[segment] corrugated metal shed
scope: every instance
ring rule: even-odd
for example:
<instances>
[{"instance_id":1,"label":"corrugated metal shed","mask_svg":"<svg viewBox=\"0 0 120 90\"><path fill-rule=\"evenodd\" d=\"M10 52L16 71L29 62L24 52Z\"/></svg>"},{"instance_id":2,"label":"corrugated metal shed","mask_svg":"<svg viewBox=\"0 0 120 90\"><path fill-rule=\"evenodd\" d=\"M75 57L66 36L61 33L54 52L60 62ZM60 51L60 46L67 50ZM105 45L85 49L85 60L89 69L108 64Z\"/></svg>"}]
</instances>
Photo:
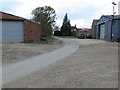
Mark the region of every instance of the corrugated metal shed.
<instances>
[{"instance_id":1,"label":"corrugated metal shed","mask_svg":"<svg viewBox=\"0 0 120 90\"><path fill-rule=\"evenodd\" d=\"M108 15L105 15L101 16L101 17L97 23L96 26L96 38L98 39L102 39L110 41L118 41L118 38L120 38L120 25L119 27L120 23L120 15L114 15L116 16ZM104 30L102 27L104 24Z\"/></svg>"},{"instance_id":2,"label":"corrugated metal shed","mask_svg":"<svg viewBox=\"0 0 120 90\"><path fill-rule=\"evenodd\" d=\"M98 23L98 19L94 19L92 23L92 27L91 25L92 31L92 38L97 38L95 37L96 35L96 30L95 32L96 26L97 21Z\"/></svg>"}]
</instances>

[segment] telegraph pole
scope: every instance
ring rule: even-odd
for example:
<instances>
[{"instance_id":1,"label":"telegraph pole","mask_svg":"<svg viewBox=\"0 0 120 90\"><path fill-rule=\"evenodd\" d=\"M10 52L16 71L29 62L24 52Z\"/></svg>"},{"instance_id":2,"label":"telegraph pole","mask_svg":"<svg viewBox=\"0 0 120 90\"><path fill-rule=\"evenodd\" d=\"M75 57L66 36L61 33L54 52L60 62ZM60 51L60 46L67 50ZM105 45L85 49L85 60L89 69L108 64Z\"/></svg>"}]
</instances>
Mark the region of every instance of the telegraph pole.
<instances>
[{"instance_id":1,"label":"telegraph pole","mask_svg":"<svg viewBox=\"0 0 120 90\"><path fill-rule=\"evenodd\" d=\"M115 5L117 5L115 2L115 1L112 2L113 6L113 16L116 14L115 9Z\"/></svg>"},{"instance_id":2,"label":"telegraph pole","mask_svg":"<svg viewBox=\"0 0 120 90\"><path fill-rule=\"evenodd\" d=\"M112 14L113 18L111 20L111 42L113 38L113 36L112 26L113 22L115 13L116 15L115 9L115 5L117 5L115 2L115 0L112 2L113 6L113 16Z\"/></svg>"}]
</instances>

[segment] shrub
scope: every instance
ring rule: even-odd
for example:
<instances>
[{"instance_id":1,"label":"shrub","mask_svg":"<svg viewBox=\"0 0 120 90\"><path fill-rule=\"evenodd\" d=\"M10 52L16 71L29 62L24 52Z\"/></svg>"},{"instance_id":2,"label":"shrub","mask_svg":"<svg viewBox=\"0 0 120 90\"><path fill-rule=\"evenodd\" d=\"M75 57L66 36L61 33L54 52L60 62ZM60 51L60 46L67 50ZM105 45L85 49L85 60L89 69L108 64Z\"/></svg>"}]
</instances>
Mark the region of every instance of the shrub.
<instances>
[{"instance_id":1,"label":"shrub","mask_svg":"<svg viewBox=\"0 0 120 90\"><path fill-rule=\"evenodd\" d=\"M55 31L54 34L54 36L61 36L61 32L59 31Z\"/></svg>"}]
</instances>

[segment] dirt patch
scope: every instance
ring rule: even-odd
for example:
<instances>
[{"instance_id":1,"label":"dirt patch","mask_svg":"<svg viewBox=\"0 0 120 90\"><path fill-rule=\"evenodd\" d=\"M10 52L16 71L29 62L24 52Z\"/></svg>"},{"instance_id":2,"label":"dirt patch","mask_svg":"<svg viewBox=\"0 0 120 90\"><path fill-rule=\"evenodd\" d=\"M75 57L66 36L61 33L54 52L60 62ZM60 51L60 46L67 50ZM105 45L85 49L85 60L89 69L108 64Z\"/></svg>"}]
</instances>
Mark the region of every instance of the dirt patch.
<instances>
[{"instance_id":1,"label":"dirt patch","mask_svg":"<svg viewBox=\"0 0 120 90\"><path fill-rule=\"evenodd\" d=\"M3 43L2 46L2 61L3 65L6 64L14 63L30 58L34 56L35 56L49 52L54 50L63 46L64 44L63 42L57 39L55 40L50 44L31 44L17 43Z\"/></svg>"},{"instance_id":2,"label":"dirt patch","mask_svg":"<svg viewBox=\"0 0 120 90\"><path fill-rule=\"evenodd\" d=\"M117 44L111 43L101 43L100 45L96 44L81 46L76 52L65 58L52 64L47 67L43 68L40 70L33 73L29 75L12 82L2 87L7 88L117 88L118 86L118 48ZM90 44L92 42L91 40ZM82 43L81 41L80 43Z\"/></svg>"}]
</instances>

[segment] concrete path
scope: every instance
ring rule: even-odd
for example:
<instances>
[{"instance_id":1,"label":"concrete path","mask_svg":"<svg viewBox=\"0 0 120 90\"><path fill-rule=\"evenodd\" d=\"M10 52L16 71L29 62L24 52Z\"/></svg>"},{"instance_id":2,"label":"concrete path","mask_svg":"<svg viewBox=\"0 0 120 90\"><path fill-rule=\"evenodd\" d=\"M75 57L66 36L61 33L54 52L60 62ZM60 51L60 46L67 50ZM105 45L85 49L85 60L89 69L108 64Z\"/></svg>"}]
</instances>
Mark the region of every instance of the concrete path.
<instances>
[{"instance_id":1,"label":"concrete path","mask_svg":"<svg viewBox=\"0 0 120 90\"><path fill-rule=\"evenodd\" d=\"M118 88L118 43L107 42L102 40L86 39L72 39L80 44L80 48L72 54L52 64L48 65L48 66L30 74L26 76L16 80L7 84L3 85L3 88ZM69 43L69 41L67 38L66 41L67 42ZM73 44L73 40L71 43ZM73 45L73 47L75 46L77 45Z\"/></svg>"},{"instance_id":2,"label":"concrete path","mask_svg":"<svg viewBox=\"0 0 120 90\"><path fill-rule=\"evenodd\" d=\"M24 76L29 75L29 74L35 72L33 71L37 71L42 68L48 66L48 65L53 63L64 58L65 57L73 53L79 48L79 44L77 42L70 39L65 39L59 38L65 42L65 45L61 48L51 52L37 56L23 61L13 64L7 66L3 66L3 75L2 73L3 77L2 83L3 85L15 80L16 80Z\"/></svg>"}]
</instances>

